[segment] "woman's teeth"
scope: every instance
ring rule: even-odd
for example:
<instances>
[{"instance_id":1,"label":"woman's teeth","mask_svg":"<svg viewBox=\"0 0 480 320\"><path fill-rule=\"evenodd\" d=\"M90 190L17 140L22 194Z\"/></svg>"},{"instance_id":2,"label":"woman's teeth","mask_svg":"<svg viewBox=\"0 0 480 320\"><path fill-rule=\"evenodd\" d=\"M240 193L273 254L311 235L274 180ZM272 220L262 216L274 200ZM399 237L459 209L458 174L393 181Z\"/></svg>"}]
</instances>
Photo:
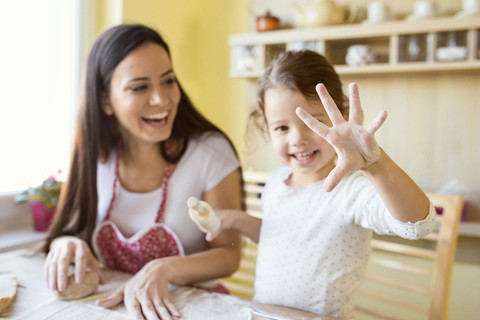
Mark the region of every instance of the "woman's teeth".
<instances>
[{"instance_id":1,"label":"woman's teeth","mask_svg":"<svg viewBox=\"0 0 480 320\"><path fill-rule=\"evenodd\" d=\"M164 111L166 112L157 113L143 116L142 118L146 120L157 121L165 120L169 113L168 111Z\"/></svg>"}]
</instances>

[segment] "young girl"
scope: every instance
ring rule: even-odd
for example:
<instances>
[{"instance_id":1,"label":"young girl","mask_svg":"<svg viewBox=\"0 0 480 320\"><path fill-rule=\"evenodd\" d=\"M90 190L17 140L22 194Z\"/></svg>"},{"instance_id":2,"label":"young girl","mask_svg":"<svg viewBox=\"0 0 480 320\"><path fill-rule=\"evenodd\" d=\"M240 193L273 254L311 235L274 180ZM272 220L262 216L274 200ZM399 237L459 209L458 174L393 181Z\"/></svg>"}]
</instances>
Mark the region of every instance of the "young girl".
<instances>
[{"instance_id":1,"label":"young girl","mask_svg":"<svg viewBox=\"0 0 480 320\"><path fill-rule=\"evenodd\" d=\"M261 116L264 120L275 154L286 164L272 171L262 196L263 219L257 219L239 210L217 211L221 221L221 230L232 228L258 242L258 251L254 300L261 303L278 304L301 309L320 314L350 319L354 317L353 294L362 282L366 265L369 258L372 231L381 234L395 234L408 239L415 239L425 236L434 229L436 212L424 193L388 156L377 144L373 135L388 116L384 110L368 126L362 126L362 111L356 83L349 86L350 104L343 93L339 77L324 57L311 51L285 53L272 62L258 82L258 107L251 117ZM207 234L207 240L213 239L217 234Z\"/></svg>"}]
</instances>

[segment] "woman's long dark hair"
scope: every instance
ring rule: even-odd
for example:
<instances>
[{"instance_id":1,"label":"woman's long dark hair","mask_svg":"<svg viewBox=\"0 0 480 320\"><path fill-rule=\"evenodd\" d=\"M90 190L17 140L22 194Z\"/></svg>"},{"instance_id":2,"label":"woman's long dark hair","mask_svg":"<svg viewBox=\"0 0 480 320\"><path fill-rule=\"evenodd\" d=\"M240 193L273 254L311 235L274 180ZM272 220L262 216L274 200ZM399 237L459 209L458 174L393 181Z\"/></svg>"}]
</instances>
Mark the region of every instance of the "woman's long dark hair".
<instances>
[{"instance_id":1,"label":"woman's long dark hair","mask_svg":"<svg viewBox=\"0 0 480 320\"><path fill-rule=\"evenodd\" d=\"M146 43L155 43L164 48L170 58L170 52L168 46L156 31L143 25L130 25L124 24L111 28L100 35L93 45L88 56L86 74L83 90L81 97L68 180L63 186L54 223L50 229L42 249L47 253L52 240L61 235L73 235L78 236L85 240L91 248L91 239L96 222L98 197L97 192L97 161L107 161L111 152L118 144L120 137L119 125L115 117L107 116L102 109L103 98L110 92L111 77L117 65L133 50ZM190 138L208 131L221 133L228 139L225 134L197 111L179 83L178 84L181 95L177 113L169 140L174 140L179 147L177 152L173 154L166 152L166 141L158 143L163 157L167 162L174 164L178 162L186 150ZM233 144L228 140L234 149Z\"/></svg>"}]
</instances>

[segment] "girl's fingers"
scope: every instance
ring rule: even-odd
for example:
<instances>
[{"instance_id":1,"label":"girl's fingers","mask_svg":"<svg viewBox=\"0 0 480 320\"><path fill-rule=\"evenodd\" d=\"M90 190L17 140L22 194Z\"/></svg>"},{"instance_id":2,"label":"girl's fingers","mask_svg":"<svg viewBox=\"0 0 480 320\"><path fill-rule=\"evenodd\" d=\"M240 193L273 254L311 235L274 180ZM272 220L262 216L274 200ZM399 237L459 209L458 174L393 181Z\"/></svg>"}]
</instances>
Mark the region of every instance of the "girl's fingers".
<instances>
[{"instance_id":1,"label":"girl's fingers","mask_svg":"<svg viewBox=\"0 0 480 320\"><path fill-rule=\"evenodd\" d=\"M388 114L387 111L383 110L384 111L381 111L371 123L366 126L366 130L371 134L373 135L381 126L385 121L387 117Z\"/></svg>"},{"instance_id":2,"label":"girl's fingers","mask_svg":"<svg viewBox=\"0 0 480 320\"><path fill-rule=\"evenodd\" d=\"M345 175L346 173L347 172L337 165L329 174L326 179L324 183L323 187L326 192L329 192L333 190Z\"/></svg>"},{"instance_id":3,"label":"girl's fingers","mask_svg":"<svg viewBox=\"0 0 480 320\"><path fill-rule=\"evenodd\" d=\"M357 124L361 125L363 121L363 114L361 106L360 98L357 84L355 83L350 83L349 86L350 105L349 108L350 108L349 113L349 121L355 124Z\"/></svg>"},{"instance_id":4,"label":"girl's fingers","mask_svg":"<svg viewBox=\"0 0 480 320\"><path fill-rule=\"evenodd\" d=\"M316 119L307 112L300 107L296 108L296 113L299 118L314 132L318 135L324 138L327 134L329 129L327 126Z\"/></svg>"},{"instance_id":5,"label":"girl's fingers","mask_svg":"<svg viewBox=\"0 0 480 320\"><path fill-rule=\"evenodd\" d=\"M320 98L323 105L333 125L338 125L345 122L345 120L342 115L334 101L331 97L326 88L323 84L320 83L316 85L316 89L317 93Z\"/></svg>"},{"instance_id":6,"label":"girl's fingers","mask_svg":"<svg viewBox=\"0 0 480 320\"><path fill-rule=\"evenodd\" d=\"M205 237L206 241L209 242L213 241L218 234L220 232L216 231L218 232L212 233L208 232Z\"/></svg>"}]
</instances>

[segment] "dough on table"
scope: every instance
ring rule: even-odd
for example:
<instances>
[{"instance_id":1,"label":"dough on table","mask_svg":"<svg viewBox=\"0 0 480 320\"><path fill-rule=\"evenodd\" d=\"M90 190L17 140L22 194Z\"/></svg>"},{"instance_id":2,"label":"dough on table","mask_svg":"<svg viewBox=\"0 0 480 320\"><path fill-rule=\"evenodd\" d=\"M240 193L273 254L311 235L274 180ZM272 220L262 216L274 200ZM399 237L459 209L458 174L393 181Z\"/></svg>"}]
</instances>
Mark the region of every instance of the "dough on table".
<instances>
[{"instance_id":1,"label":"dough on table","mask_svg":"<svg viewBox=\"0 0 480 320\"><path fill-rule=\"evenodd\" d=\"M63 300L70 300L82 298L89 295L93 293L98 289L99 283L99 277L97 273L93 272L86 272L83 282L79 284L76 283L74 273L68 277L66 290L61 291L57 291L58 297Z\"/></svg>"},{"instance_id":2,"label":"dough on table","mask_svg":"<svg viewBox=\"0 0 480 320\"><path fill-rule=\"evenodd\" d=\"M202 201L195 197L191 197L187 200L187 204L189 207L189 214L190 218L194 221L201 230L206 233L215 233L220 227L220 221L218 217L215 213L213 209L204 201Z\"/></svg>"},{"instance_id":3,"label":"dough on table","mask_svg":"<svg viewBox=\"0 0 480 320\"><path fill-rule=\"evenodd\" d=\"M15 275L9 273L4 274L0 274L0 315L6 308L12 304L15 298L17 289L17 280Z\"/></svg>"}]
</instances>

